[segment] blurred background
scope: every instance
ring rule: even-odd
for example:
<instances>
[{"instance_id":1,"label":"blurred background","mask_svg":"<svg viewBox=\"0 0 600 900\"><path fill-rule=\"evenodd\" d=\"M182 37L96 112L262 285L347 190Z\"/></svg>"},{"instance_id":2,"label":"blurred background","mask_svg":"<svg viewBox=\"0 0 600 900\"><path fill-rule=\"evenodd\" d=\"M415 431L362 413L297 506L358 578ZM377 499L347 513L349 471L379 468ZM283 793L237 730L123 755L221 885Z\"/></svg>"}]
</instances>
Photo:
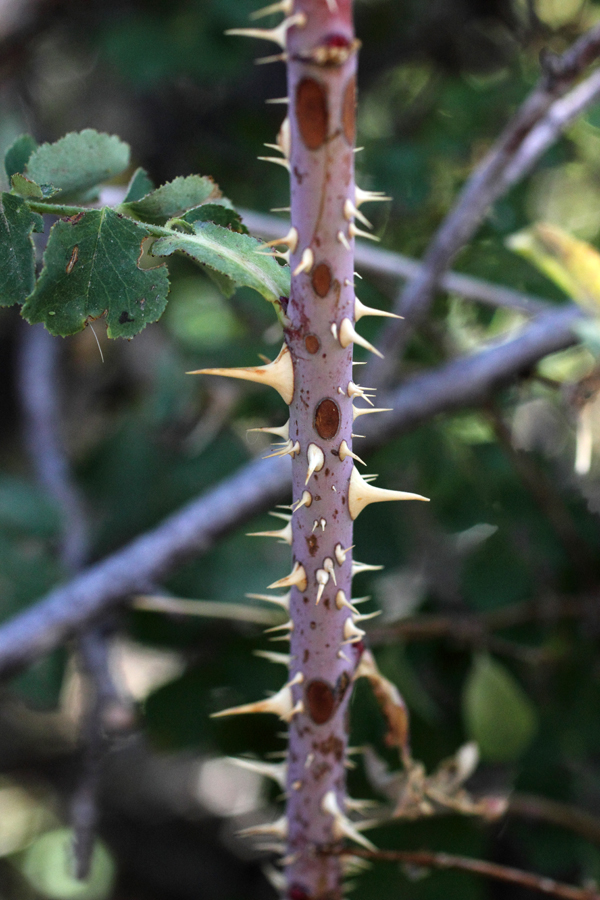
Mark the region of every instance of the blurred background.
<instances>
[{"instance_id":1,"label":"blurred background","mask_svg":"<svg viewBox=\"0 0 600 900\"><path fill-rule=\"evenodd\" d=\"M442 850L481 857L575 883L600 881L600 671L598 598L600 523L600 428L591 414L591 463L574 472L580 382L595 371L598 338L544 360L529 376L482 408L439 417L366 457L384 485L420 491L433 503L385 505L357 521L357 558L386 568L357 577L356 593L374 598L365 610L384 609L371 634L379 665L403 692L411 714L413 754L431 770L470 738L479 742L482 763L470 784L475 794L511 795L508 815L493 823L454 814L402 823L369 834L379 847ZM262 717L210 720L212 711L259 698L280 685L280 671L252 654L255 648L272 649L260 628L274 619L268 607L243 599L288 571L289 548L243 534L274 526L262 516L151 591L177 597L245 606L195 617L138 609L116 614L101 626L107 667L117 684L93 758L86 749L87 670L71 647L52 654L7 684L0 695L0 894L3 898L101 900L248 900L275 896L262 868L270 860L237 835L239 828L277 816L279 788L226 761L229 754L268 757L284 748L277 723ZM157 184L181 174L211 174L236 205L261 212L288 205L287 173L256 159L280 127L282 108L264 101L286 95L283 66L253 64L265 46L224 36L226 28L243 26L258 2L243 0L0 0L0 151L26 130L41 142L87 127L121 135ZM269 446L246 428L284 421L280 400L250 386L189 379L184 372L201 366L250 364L276 352L280 338L271 307L249 290L227 299L185 259L172 263L173 290L165 317L131 341L108 342L102 322L71 338L54 341L60 428L85 516L85 562L101 559ZM370 211L383 247L419 258L468 175L539 77L541 49L561 52L600 18L600 3L574 0L356 0L356 25L361 39L358 182L394 198ZM60 508L38 481L27 427L31 330L13 309L0 309L0 617L7 620L68 575ZM546 155L530 178L501 200L454 268L561 304L560 289L504 245L508 236L534 222L545 220L597 246L600 233L600 108L591 108ZM402 367L403 379L512 332L525 320L519 312L486 308L440 292L429 320L412 340ZM533 893L458 873L435 873L380 864L360 877L360 898L527 899ZM359 758L349 776L352 795L382 799L377 760L397 765L383 744L384 726L368 689L360 685L352 705L352 744L373 747L370 770ZM89 879L78 884L65 868L64 847L72 815L100 832ZM398 285L384 278L361 283L361 301L389 309ZM379 326L369 321L363 332L375 343Z\"/></svg>"}]
</instances>

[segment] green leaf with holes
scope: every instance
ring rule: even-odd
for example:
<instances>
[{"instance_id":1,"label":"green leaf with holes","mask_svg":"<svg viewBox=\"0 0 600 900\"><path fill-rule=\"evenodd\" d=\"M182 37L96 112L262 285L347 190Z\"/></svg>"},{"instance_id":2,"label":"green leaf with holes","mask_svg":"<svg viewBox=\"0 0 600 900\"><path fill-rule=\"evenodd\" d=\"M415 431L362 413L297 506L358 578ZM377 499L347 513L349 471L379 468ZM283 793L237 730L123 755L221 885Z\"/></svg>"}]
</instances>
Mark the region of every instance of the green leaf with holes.
<instances>
[{"instance_id":1,"label":"green leaf with holes","mask_svg":"<svg viewBox=\"0 0 600 900\"><path fill-rule=\"evenodd\" d=\"M181 253L225 278L232 287L251 287L280 310L279 299L290 295L290 269L282 266L273 257L257 252L262 243L248 235L237 233L213 223L196 222L190 227L190 233L174 232L156 240L150 250L152 256L169 256L174 253Z\"/></svg>"},{"instance_id":2,"label":"green leaf with holes","mask_svg":"<svg viewBox=\"0 0 600 900\"><path fill-rule=\"evenodd\" d=\"M23 316L31 323L42 322L52 334L64 336L80 331L90 321L105 315L109 337L132 337L160 317L166 305L169 283L166 265L144 268L138 265L142 252L142 243L147 236L147 230L141 225L119 215L109 208L82 213L68 220L58 222L52 227L44 257L44 267L34 290L23 307Z\"/></svg>"},{"instance_id":3,"label":"green leaf with holes","mask_svg":"<svg viewBox=\"0 0 600 900\"><path fill-rule=\"evenodd\" d=\"M538 728L537 712L531 701L511 673L498 661L484 653L476 657L465 684L462 699L463 715L468 736L478 743L482 759L492 762L510 762L519 758L530 744Z\"/></svg>"},{"instance_id":4,"label":"green leaf with holes","mask_svg":"<svg viewBox=\"0 0 600 900\"><path fill-rule=\"evenodd\" d=\"M120 211L146 221L157 222L164 221L179 216L187 210L197 207L209 201L213 203L222 200L222 193L211 177L196 175L177 178L152 191L142 198L125 202L119 207Z\"/></svg>"},{"instance_id":5,"label":"green leaf with holes","mask_svg":"<svg viewBox=\"0 0 600 900\"><path fill-rule=\"evenodd\" d=\"M41 216L31 212L23 199L8 193L1 193L0 198L0 306L10 306L16 303L23 303L33 288L35 276L35 259L34 248L31 236L33 231L43 232L43 221Z\"/></svg>"},{"instance_id":6,"label":"green leaf with holes","mask_svg":"<svg viewBox=\"0 0 600 900\"><path fill-rule=\"evenodd\" d=\"M61 195L61 200L83 196L100 184L120 174L129 166L130 156L130 146L122 141L118 137L98 132L93 129L86 129L82 131L70 133L56 142L43 144L33 151L29 158L23 174L29 179L39 185L53 185Z\"/></svg>"}]
</instances>

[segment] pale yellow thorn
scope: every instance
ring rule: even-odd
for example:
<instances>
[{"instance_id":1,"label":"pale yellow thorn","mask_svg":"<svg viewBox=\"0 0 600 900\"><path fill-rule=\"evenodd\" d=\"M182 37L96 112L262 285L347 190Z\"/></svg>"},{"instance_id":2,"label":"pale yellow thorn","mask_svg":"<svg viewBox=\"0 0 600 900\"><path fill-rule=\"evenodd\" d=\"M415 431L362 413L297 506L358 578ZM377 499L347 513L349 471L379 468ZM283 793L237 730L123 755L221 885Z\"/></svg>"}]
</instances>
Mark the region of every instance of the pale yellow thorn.
<instances>
[{"instance_id":1,"label":"pale yellow thorn","mask_svg":"<svg viewBox=\"0 0 600 900\"><path fill-rule=\"evenodd\" d=\"M349 242L344 232L340 230L337 233L336 238L339 243L342 244L347 251L351 252L351 247Z\"/></svg>"},{"instance_id":2,"label":"pale yellow thorn","mask_svg":"<svg viewBox=\"0 0 600 900\"><path fill-rule=\"evenodd\" d=\"M360 457L350 450L346 441L347 440L343 440L340 445L338 452L339 459L343 462L348 456L364 465L367 465Z\"/></svg>"},{"instance_id":3,"label":"pale yellow thorn","mask_svg":"<svg viewBox=\"0 0 600 900\"><path fill-rule=\"evenodd\" d=\"M274 626L270 628L264 630L264 634L268 634L275 633L279 631L285 631L292 632L294 629L294 624L292 620L288 620L288 621L280 625Z\"/></svg>"},{"instance_id":4,"label":"pale yellow thorn","mask_svg":"<svg viewBox=\"0 0 600 900\"><path fill-rule=\"evenodd\" d=\"M348 230L350 237L354 238L359 237L371 240L377 242L381 241L379 237L356 227L354 223L350 222Z\"/></svg>"},{"instance_id":5,"label":"pale yellow thorn","mask_svg":"<svg viewBox=\"0 0 600 900\"><path fill-rule=\"evenodd\" d=\"M258 10L250 14L249 19L256 20L263 17L280 12L287 16L291 15L293 11L294 0L279 0L279 1Z\"/></svg>"},{"instance_id":6,"label":"pale yellow thorn","mask_svg":"<svg viewBox=\"0 0 600 900\"><path fill-rule=\"evenodd\" d=\"M285 51L281 53L259 58L254 61L256 65L262 65L269 64L277 62L287 62L288 55Z\"/></svg>"},{"instance_id":7,"label":"pale yellow thorn","mask_svg":"<svg viewBox=\"0 0 600 900\"><path fill-rule=\"evenodd\" d=\"M216 368L196 370L186 374L208 374L240 379L263 384L273 387L277 390L287 405L291 403L294 391L294 377L293 366L290 351L285 343L275 360L267 365L252 367L228 368Z\"/></svg>"},{"instance_id":8,"label":"pale yellow thorn","mask_svg":"<svg viewBox=\"0 0 600 900\"><path fill-rule=\"evenodd\" d=\"M290 521L283 529L270 531L266 531L254 533L247 533L246 536L255 536L268 537L277 539L281 542L286 543L290 546L292 545L292 526Z\"/></svg>"},{"instance_id":9,"label":"pale yellow thorn","mask_svg":"<svg viewBox=\"0 0 600 900\"><path fill-rule=\"evenodd\" d=\"M305 569L299 562L295 562L292 572L287 576L269 585L268 590L280 588L296 586L300 591L305 591L307 584L307 579Z\"/></svg>"},{"instance_id":10,"label":"pale yellow thorn","mask_svg":"<svg viewBox=\"0 0 600 900\"><path fill-rule=\"evenodd\" d=\"M323 468L325 461L324 453L318 445L314 443L310 443L307 450L308 470L305 482L306 485L314 473L319 471Z\"/></svg>"},{"instance_id":11,"label":"pale yellow thorn","mask_svg":"<svg viewBox=\"0 0 600 900\"><path fill-rule=\"evenodd\" d=\"M325 587L329 580L329 573L325 569L321 568L316 571L316 580L319 586L317 591L316 604L318 605Z\"/></svg>"},{"instance_id":12,"label":"pale yellow thorn","mask_svg":"<svg viewBox=\"0 0 600 900\"><path fill-rule=\"evenodd\" d=\"M382 614L382 610L378 610L371 613L354 615L353 620L355 624L362 621L366 621L377 617Z\"/></svg>"},{"instance_id":13,"label":"pale yellow thorn","mask_svg":"<svg viewBox=\"0 0 600 900\"><path fill-rule=\"evenodd\" d=\"M385 568L383 565L374 565L363 563L357 561L353 561L352 566L352 576L367 571L379 571Z\"/></svg>"},{"instance_id":14,"label":"pale yellow thorn","mask_svg":"<svg viewBox=\"0 0 600 900\"><path fill-rule=\"evenodd\" d=\"M351 610L354 615L357 611L352 603L347 599L344 590L339 590L336 595L335 600L336 606L339 611L345 607Z\"/></svg>"},{"instance_id":15,"label":"pale yellow thorn","mask_svg":"<svg viewBox=\"0 0 600 900\"><path fill-rule=\"evenodd\" d=\"M217 718L241 714L264 713L272 713L278 715L282 721L289 722L295 713L292 691L290 686L286 684L275 694L265 700L234 707L212 714L210 718Z\"/></svg>"},{"instance_id":16,"label":"pale yellow thorn","mask_svg":"<svg viewBox=\"0 0 600 900\"><path fill-rule=\"evenodd\" d=\"M252 836L267 835L273 836L285 839L287 837L288 829L287 817L284 816L274 822L261 825L254 825L238 831L237 835L248 837Z\"/></svg>"},{"instance_id":17,"label":"pale yellow thorn","mask_svg":"<svg viewBox=\"0 0 600 900\"><path fill-rule=\"evenodd\" d=\"M290 591L286 594L281 596L274 596L265 594L253 593L247 593L244 595L248 598L261 600L272 603L282 608L287 612L289 612Z\"/></svg>"},{"instance_id":18,"label":"pale yellow thorn","mask_svg":"<svg viewBox=\"0 0 600 900\"><path fill-rule=\"evenodd\" d=\"M429 502L429 498L413 493L400 491L381 489L364 481L357 469L353 467L351 475L348 496L348 508L352 519L355 520L362 510L371 503L396 500L417 500Z\"/></svg>"},{"instance_id":19,"label":"pale yellow thorn","mask_svg":"<svg viewBox=\"0 0 600 900\"><path fill-rule=\"evenodd\" d=\"M347 662L351 662L348 656L340 649L338 649L337 654L336 653L337 658Z\"/></svg>"},{"instance_id":20,"label":"pale yellow thorn","mask_svg":"<svg viewBox=\"0 0 600 900\"><path fill-rule=\"evenodd\" d=\"M290 120L288 116L286 116L281 125L277 137L277 147L288 160L291 154L291 131Z\"/></svg>"},{"instance_id":21,"label":"pale yellow thorn","mask_svg":"<svg viewBox=\"0 0 600 900\"><path fill-rule=\"evenodd\" d=\"M376 474L363 474L363 480L369 483L376 481L379 476Z\"/></svg>"},{"instance_id":22,"label":"pale yellow thorn","mask_svg":"<svg viewBox=\"0 0 600 900\"><path fill-rule=\"evenodd\" d=\"M254 650L252 654L275 664L281 664L287 667L290 665L292 658L290 654L285 654L272 651L260 650Z\"/></svg>"},{"instance_id":23,"label":"pale yellow thorn","mask_svg":"<svg viewBox=\"0 0 600 900\"><path fill-rule=\"evenodd\" d=\"M353 406L353 420L363 415L388 411L393 411L393 408L358 408Z\"/></svg>"},{"instance_id":24,"label":"pale yellow thorn","mask_svg":"<svg viewBox=\"0 0 600 900\"><path fill-rule=\"evenodd\" d=\"M323 532L325 531L326 525L327 524L326 519L322 517L319 522L319 524Z\"/></svg>"},{"instance_id":25,"label":"pale yellow thorn","mask_svg":"<svg viewBox=\"0 0 600 900\"><path fill-rule=\"evenodd\" d=\"M331 576L335 585L337 586L337 582L335 572L333 558L328 557L323 560L323 567Z\"/></svg>"},{"instance_id":26,"label":"pale yellow thorn","mask_svg":"<svg viewBox=\"0 0 600 900\"><path fill-rule=\"evenodd\" d=\"M225 32L228 35L250 37L274 42L285 50L287 32L291 27L295 26L302 29L306 24L307 18L305 14L301 12L294 15L289 15L276 27L272 29L246 28L242 28L230 29Z\"/></svg>"},{"instance_id":27,"label":"pale yellow thorn","mask_svg":"<svg viewBox=\"0 0 600 900\"><path fill-rule=\"evenodd\" d=\"M355 643L359 641L364 637L365 633L364 631L356 627L351 616L344 620L343 632L344 640L342 643L347 644Z\"/></svg>"},{"instance_id":28,"label":"pale yellow thorn","mask_svg":"<svg viewBox=\"0 0 600 900\"><path fill-rule=\"evenodd\" d=\"M295 780L291 785L292 790L297 791L301 789L302 785L302 781L300 780Z\"/></svg>"},{"instance_id":29,"label":"pale yellow thorn","mask_svg":"<svg viewBox=\"0 0 600 900\"><path fill-rule=\"evenodd\" d=\"M296 276L303 272L310 273L311 270L314 264L314 255L311 248L307 247L302 254L300 263L297 265L292 274Z\"/></svg>"},{"instance_id":30,"label":"pale yellow thorn","mask_svg":"<svg viewBox=\"0 0 600 900\"><path fill-rule=\"evenodd\" d=\"M289 418L285 425L269 427L271 426L258 427L247 429L247 432L258 432L271 434L280 437L284 440L289 440Z\"/></svg>"},{"instance_id":31,"label":"pale yellow thorn","mask_svg":"<svg viewBox=\"0 0 600 900\"><path fill-rule=\"evenodd\" d=\"M342 813L338 805L335 791L331 790L325 794L321 803L321 808L324 813L328 813L333 817L334 823L333 831L336 839L341 840L347 838L357 843L370 850L376 850L376 846L359 832L354 824Z\"/></svg>"},{"instance_id":32,"label":"pale yellow thorn","mask_svg":"<svg viewBox=\"0 0 600 900\"><path fill-rule=\"evenodd\" d=\"M398 319L403 319L404 317L382 310L366 306L355 296L355 305L354 309L355 315L355 321L357 321L364 316L371 316L386 317Z\"/></svg>"},{"instance_id":33,"label":"pale yellow thorn","mask_svg":"<svg viewBox=\"0 0 600 900\"><path fill-rule=\"evenodd\" d=\"M343 212L345 219L350 222L356 217L368 227L371 228L373 227L371 223L355 206L350 199L345 200Z\"/></svg>"},{"instance_id":34,"label":"pale yellow thorn","mask_svg":"<svg viewBox=\"0 0 600 900\"><path fill-rule=\"evenodd\" d=\"M344 348L348 347L350 343L358 344L383 359L383 354L378 350L364 338L357 333L350 319L344 318L339 328L339 343Z\"/></svg>"},{"instance_id":35,"label":"pale yellow thorn","mask_svg":"<svg viewBox=\"0 0 600 900\"><path fill-rule=\"evenodd\" d=\"M348 554L353 548L354 544L345 549L342 547L341 543L337 543L334 549L334 554L339 566L342 566L345 562Z\"/></svg>"},{"instance_id":36,"label":"pale yellow thorn","mask_svg":"<svg viewBox=\"0 0 600 900\"><path fill-rule=\"evenodd\" d=\"M283 166L289 173L290 169L290 165L287 158L267 157L260 156L256 158L260 161L265 161L273 163L279 165Z\"/></svg>"},{"instance_id":37,"label":"pale yellow thorn","mask_svg":"<svg viewBox=\"0 0 600 900\"><path fill-rule=\"evenodd\" d=\"M376 390L372 388L367 388L356 384L351 381L348 384L346 392L348 396L352 398L356 397L360 397L373 407L373 404L367 392L373 392Z\"/></svg>"},{"instance_id":38,"label":"pale yellow thorn","mask_svg":"<svg viewBox=\"0 0 600 900\"><path fill-rule=\"evenodd\" d=\"M269 459L276 457L281 457L289 454L293 459L300 451L300 445L298 441L294 443L291 439L280 445L274 445L276 448L280 446L280 449L276 449L262 458Z\"/></svg>"},{"instance_id":39,"label":"pale yellow thorn","mask_svg":"<svg viewBox=\"0 0 600 900\"><path fill-rule=\"evenodd\" d=\"M339 9L338 5L337 0L326 0L329 11L333 13L337 12Z\"/></svg>"},{"instance_id":40,"label":"pale yellow thorn","mask_svg":"<svg viewBox=\"0 0 600 900\"><path fill-rule=\"evenodd\" d=\"M275 208L271 208L270 211L273 212L291 212L291 207L287 207Z\"/></svg>"},{"instance_id":41,"label":"pale yellow thorn","mask_svg":"<svg viewBox=\"0 0 600 900\"><path fill-rule=\"evenodd\" d=\"M279 245L286 245L294 252L297 246L298 240L298 232L295 227L291 227L286 235L280 238L277 238L260 246L263 248L267 248Z\"/></svg>"},{"instance_id":42,"label":"pale yellow thorn","mask_svg":"<svg viewBox=\"0 0 600 900\"><path fill-rule=\"evenodd\" d=\"M311 532L312 534L316 530L319 525L319 520L317 519L315 519L313 523L313 526Z\"/></svg>"},{"instance_id":43,"label":"pale yellow thorn","mask_svg":"<svg viewBox=\"0 0 600 900\"><path fill-rule=\"evenodd\" d=\"M361 189L357 186L355 186L355 203L356 207L360 207L364 202L378 202L389 201L393 198L386 196L384 192L370 191Z\"/></svg>"},{"instance_id":44,"label":"pale yellow thorn","mask_svg":"<svg viewBox=\"0 0 600 900\"><path fill-rule=\"evenodd\" d=\"M268 99L264 102L267 104L289 104L289 97L285 96L287 97L273 98Z\"/></svg>"},{"instance_id":45,"label":"pale yellow thorn","mask_svg":"<svg viewBox=\"0 0 600 900\"><path fill-rule=\"evenodd\" d=\"M312 495L309 491L305 490L302 495L300 499L295 502L292 506L292 512L295 512L302 507L305 506L308 508L312 503Z\"/></svg>"},{"instance_id":46,"label":"pale yellow thorn","mask_svg":"<svg viewBox=\"0 0 600 900\"><path fill-rule=\"evenodd\" d=\"M227 761L234 765L273 780L283 789L285 789L286 781L287 767L285 763L270 763L259 760L249 759L242 757L226 757Z\"/></svg>"}]
</instances>

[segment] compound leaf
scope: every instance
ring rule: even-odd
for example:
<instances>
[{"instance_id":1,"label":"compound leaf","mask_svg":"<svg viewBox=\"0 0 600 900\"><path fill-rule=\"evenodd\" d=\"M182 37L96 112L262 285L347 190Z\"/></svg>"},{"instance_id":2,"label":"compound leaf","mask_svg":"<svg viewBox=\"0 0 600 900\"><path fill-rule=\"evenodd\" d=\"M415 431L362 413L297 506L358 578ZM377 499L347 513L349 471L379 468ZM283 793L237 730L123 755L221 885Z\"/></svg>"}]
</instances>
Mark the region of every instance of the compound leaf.
<instances>
[{"instance_id":1,"label":"compound leaf","mask_svg":"<svg viewBox=\"0 0 600 900\"><path fill-rule=\"evenodd\" d=\"M51 184L61 192L61 199L78 196L86 193L101 183L123 172L129 166L130 154L130 146L117 137L98 132L93 129L86 129L82 131L70 133L53 144L42 144L29 157L24 174L31 180L40 185Z\"/></svg>"},{"instance_id":2,"label":"compound leaf","mask_svg":"<svg viewBox=\"0 0 600 900\"><path fill-rule=\"evenodd\" d=\"M187 210L194 208L208 201L215 202L222 198L221 190L209 176L192 175L190 176L180 176L152 191L140 199L124 202L119 209L125 213L146 220L155 222L179 216Z\"/></svg>"},{"instance_id":3,"label":"compound leaf","mask_svg":"<svg viewBox=\"0 0 600 900\"><path fill-rule=\"evenodd\" d=\"M33 231L43 232L43 221L41 216L30 211L24 200L9 193L1 193L0 198L0 306L10 306L16 303L23 303L33 288L35 276L35 255L31 235Z\"/></svg>"},{"instance_id":4,"label":"compound leaf","mask_svg":"<svg viewBox=\"0 0 600 900\"><path fill-rule=\"evenodd\" d=\"M44 266L35 288L23 308L23 316L31 323L42 322L52 334L64 336L80 331L88 322L106 314L109 337L132 337L160 317L165 308L169 286L166 265L142 269L137 265L141 255L141 244L147 236L147 229L107 208L81 213L73 218L57 222L52 228L44 256Z\"/></svg>"},{"instance_id":5,"label":"compound leaf","mask_svg":"<svg viewBox=\"0 0 600 900\"><path fill-rule=\"evenodd\" d=\"M193 233L183 233L179 232L160 238L154 242L150 250L151 256L168 256L176 252L183 253L202 265L214 270L226 278L237 287L243 286L252 288L258 292L267 300L279 306L279 299L283 296L288 297L290 290L290 273L288 267L282 267L274 258L256 252L262 243L248 235L237 233L213 223L195 222L193 226Z\"/></svg>"}]
</instances>

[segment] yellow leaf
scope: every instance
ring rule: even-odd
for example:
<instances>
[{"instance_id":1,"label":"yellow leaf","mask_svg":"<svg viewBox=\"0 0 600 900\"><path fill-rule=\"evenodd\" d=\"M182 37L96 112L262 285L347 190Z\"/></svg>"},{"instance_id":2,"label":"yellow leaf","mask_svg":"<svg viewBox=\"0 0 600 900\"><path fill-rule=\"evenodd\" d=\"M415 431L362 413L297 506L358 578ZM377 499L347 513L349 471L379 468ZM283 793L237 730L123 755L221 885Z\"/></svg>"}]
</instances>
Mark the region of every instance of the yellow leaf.
<instances>
[{"instance_id":1,"label":"yellow leaf","mask_svg":"<svg viewBox=\"0 0 600 900\"><path fill-rule=\"evenodd\" d=\"M507 239L507 246L527 259L559 286L566 294L587 312L595 316L600 316L600 253L587 242L574 238L556 226L543 223L539 223L515 234Z\"/></svg>"}]
</instances>

